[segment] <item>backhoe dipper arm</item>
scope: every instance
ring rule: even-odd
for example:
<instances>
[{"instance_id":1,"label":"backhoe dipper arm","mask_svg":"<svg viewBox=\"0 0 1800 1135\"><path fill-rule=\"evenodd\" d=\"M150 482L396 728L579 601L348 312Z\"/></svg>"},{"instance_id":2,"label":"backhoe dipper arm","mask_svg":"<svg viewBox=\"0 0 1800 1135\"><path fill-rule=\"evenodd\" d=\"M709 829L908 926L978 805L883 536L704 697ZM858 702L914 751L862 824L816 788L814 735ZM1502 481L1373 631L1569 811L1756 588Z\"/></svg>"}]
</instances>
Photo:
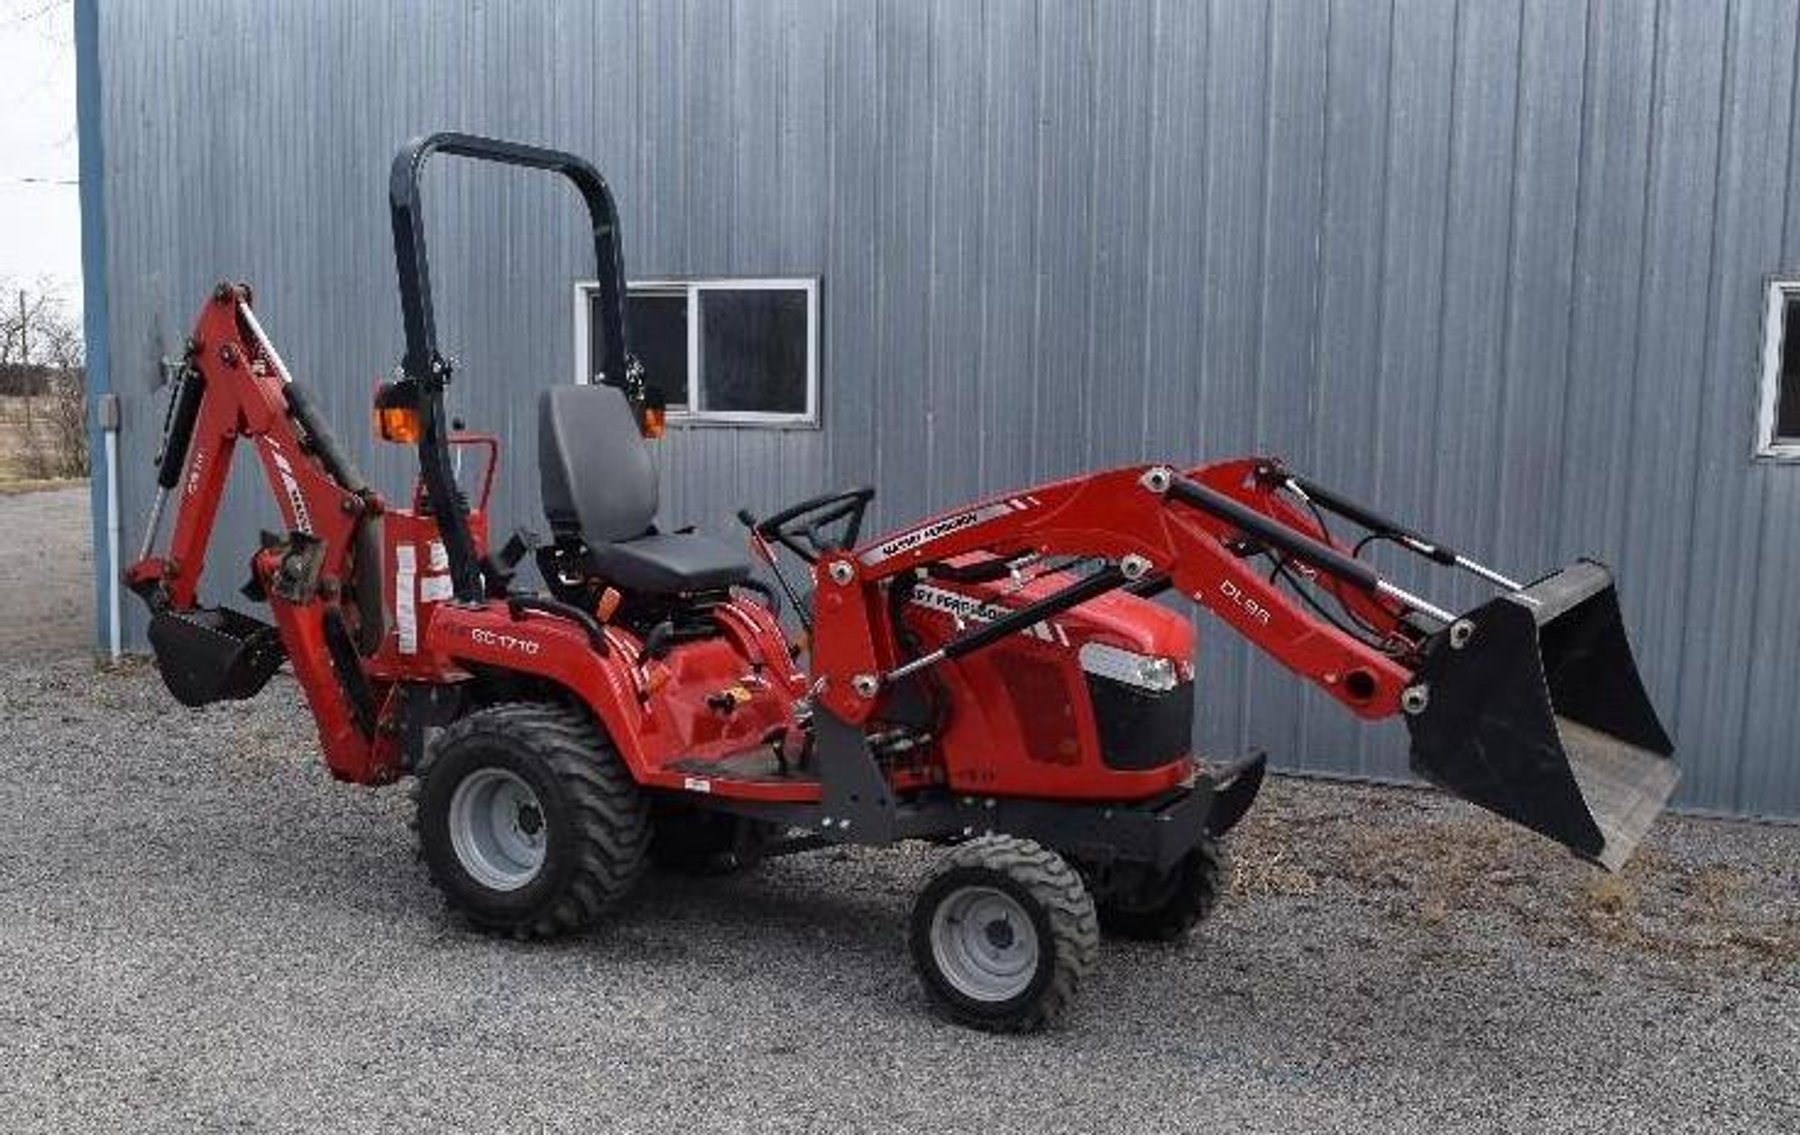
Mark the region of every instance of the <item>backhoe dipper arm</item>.
<instances>
[{"instance_id":1,"label":"backhoe dipper arm","mask_svg":"<svg viewBox=\"0 0 1800 1135\"><path fill-rule=\"evenodd\" d=\"M967 554L1100 557L1115 567L1076 583L1020 619L1026 623L1126 583L1161 577L1293 671L1313 682L1359 716L1374 719L1396 714L1413 671L1404 659L1350 633L1283 590L1269 570L1270 559L1339 596L1369 632L1404 642L1409 614L1447 623L1447 614L1390 584L1331 540L1319 522L1277 495L1279 464L1265 459L1242 459L1178 472L1166 466L1136 466L1058 482L939 517L873 545L820 560L815 658L825 684L820 700L846 721L861 722L871 715L886 682L922 663L900 658L882 585L905 572ZM995 635L998 622L968 637ZM945 654L953 658L960 650L953 639Z\"/></svg>"},{"instance_id":2,"label":"backhoe dipper arm","mask_svg":"<svg viewBox=\"0 0 1800 1135\"><path fill-rule=\"evenodd\" d=\"M366 654L380 631L379 542L359 539L366 531L365 518L379 514L383 504L357 473L261 331L243 285L221 285L202 312L192 335L159 460L159 498L144 538L145 553L124 572L127 585L144 599L155 619L180 620L209 615L198 594L208 548L239 440L251 441L287 530L252 556L250 590L268 600L281 644L313 710L329 765L338 777L366 783L388 778L392 758L375 739L376 699L352 639L360 634ZM176 496L177 513L167 553L154 555L163 492ZM255 689L218 693L188 690L191 700L247 696ZM239 634L258 624L244 616L234 616Z\"/></svg>"}]
</instances>

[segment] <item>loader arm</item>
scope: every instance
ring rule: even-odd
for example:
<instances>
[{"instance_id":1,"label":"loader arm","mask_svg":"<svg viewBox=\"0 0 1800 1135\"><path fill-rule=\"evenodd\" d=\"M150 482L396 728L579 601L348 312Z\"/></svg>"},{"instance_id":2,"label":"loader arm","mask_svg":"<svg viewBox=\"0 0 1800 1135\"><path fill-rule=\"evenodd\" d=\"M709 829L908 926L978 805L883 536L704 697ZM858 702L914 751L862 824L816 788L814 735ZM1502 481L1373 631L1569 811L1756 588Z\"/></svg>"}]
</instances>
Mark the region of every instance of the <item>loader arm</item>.
<instances>
[{"instance_id":1,"label":"loader arm","mask_svg":"<svg viewBox=\"0 0 1800 1135\"><path fill-rule=\"evenodd\" d=\"M913 661L898 656L882 586L899 576L977 552L1004 559L1025 555L1100 558L1121 566L1114 587L1166 580L1168 585L1223 620L1245 638L1365 719L1393 716L1412 672L1401 657L1342 630L1279 584L1270 564L1281 564L1333 594L1373 632L1390 640L1398 652L1418 644L1406 636L1406 616L1432 607L1387 584L1328 536L1321 524L1277 495L1276 461L1240 459L1177 472L1165 466L1128 467L1046 485L939 517L878 543L820 562L816 662L826 684L820 698L837 714L855 722L867 719L875 706L868 677L889 674Z\"/></svg>"},{"instance_id":2,"label":"loader arm","mask_svg":"<svg viewBox=\"0 0 1800 1135\"><path fill-rule=\"evenodd\" d=\"M189 342L158 460L158 490L139 558L126 569L125 582L152 611L150 636L172 692L189 705L253 695L286 656L313 712L329 767L341 778L372 784L398 775L396 746L377 727L385 685L371 682L362 660L378 647L383 631L380 548L371 526L385 506L346 457L263 333L242 285L221 285L202 312ZM274 627L226 608L204 608L198 595L210 541L240 441L251 444L287 532L267 535L250 563L246 595L269 602ZM176 517L166 553L153 554L161 515L170 495L176 499Z\"/></svg>"}]
</instances>

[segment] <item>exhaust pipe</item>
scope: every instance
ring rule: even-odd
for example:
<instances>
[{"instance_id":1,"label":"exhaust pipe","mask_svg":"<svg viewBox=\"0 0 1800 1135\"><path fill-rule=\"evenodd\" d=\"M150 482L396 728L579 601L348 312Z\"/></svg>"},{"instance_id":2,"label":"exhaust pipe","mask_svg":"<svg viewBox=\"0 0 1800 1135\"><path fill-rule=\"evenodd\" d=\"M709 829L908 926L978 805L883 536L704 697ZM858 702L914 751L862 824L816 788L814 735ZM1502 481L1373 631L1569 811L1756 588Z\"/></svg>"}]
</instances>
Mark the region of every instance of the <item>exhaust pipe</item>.
<instances>
[{"instance_id":1,"label":"exhaust pipe","mask_svg":"<svg viewBox=\"0 0 1800 1135\"><path fill-rule=\"evenodd\" d=\"M1614 871L1622 867L1667 802L1678 779L1672 744L1644 688L1627 639L1611 573L1599 563L1581 561L1509 595L1500 596L1469 613L1435 636L1403 700L1412 741L1411 762L1414 771L1458 796L1545 836Z\"/></svg>"}]
</instances>

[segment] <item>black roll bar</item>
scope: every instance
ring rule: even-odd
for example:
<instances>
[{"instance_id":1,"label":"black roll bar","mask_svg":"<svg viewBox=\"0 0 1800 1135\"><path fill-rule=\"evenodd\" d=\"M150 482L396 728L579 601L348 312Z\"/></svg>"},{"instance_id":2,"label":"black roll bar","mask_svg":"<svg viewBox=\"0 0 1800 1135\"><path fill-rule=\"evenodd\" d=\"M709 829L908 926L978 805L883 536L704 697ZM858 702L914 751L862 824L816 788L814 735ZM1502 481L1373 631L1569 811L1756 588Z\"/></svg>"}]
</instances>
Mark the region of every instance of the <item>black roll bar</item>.
<instances>
[{"instance_id":1,"label":"black roll bar","mask_svg":"<svg viewBox=\"0 0 1800 1135\"><path fill-rule=\"evenodd\" d=\"M581 194L589 213L594 244L604 346L599 373L607 384L626 385L628 353L623 315L624 280L616 203L604 179L591 163L565 152L457 132L441 132L415 138L402 146L393 159L390 176L390 213L405 338L402 373L418 386L421 429L419 452L421 474L442 532L457 601L480 602L485 594L467 520L466 504L456 490L442 396L452 368L438 350L419 182L424 162L435 153L555 172L567 178Z\"/></svg>"}]
</instances>

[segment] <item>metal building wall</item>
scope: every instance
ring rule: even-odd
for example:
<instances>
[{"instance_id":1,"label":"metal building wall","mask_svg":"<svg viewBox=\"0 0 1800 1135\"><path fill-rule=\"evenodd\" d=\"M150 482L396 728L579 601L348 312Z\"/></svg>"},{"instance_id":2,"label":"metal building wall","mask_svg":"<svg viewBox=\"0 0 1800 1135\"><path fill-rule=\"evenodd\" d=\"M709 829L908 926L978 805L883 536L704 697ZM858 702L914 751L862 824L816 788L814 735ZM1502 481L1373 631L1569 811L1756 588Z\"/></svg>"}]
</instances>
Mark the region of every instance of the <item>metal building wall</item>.
<instances>
[{"instance_id":1,"label":"metal building wall","mask_svg":"<svg viewBox=\"0 0 1800 1135\"><path fill-rule=\"evenodd\" d=\"M403 455L364 442L367 392L400 347L384 201L386 160L407 135L451 127L546 143L592 156L620 196L630 274L817 274L824 279L823 431L681 430L665 443L665 521L726 529L730 512L864 479L881 486L879 521L896 524L969 497L1108 463L1269 451L1524 575L1586 553L1616 565L1654 698L1674 720L1689 807L1800 818L1800 756L1795 756L1800 470L1750 462L1763 277L1800 266L1800 213L1790 195L1797 146L1795 0L1461 0L1088 0L657 0L526 4L140 1L99 8L108 353L125 412L127 542L136 544L162 405L151 384L216 277L251 279L271 333L391 494L406 484ZM584 274L577 205L559 186L444 162L429 177L441 329L461 359L456 404L513 444L500 515L534 522L533 394L571 372L570 281ZM1404 773L1402 730L1362 727L1205 622L1202 742L1215 751L1265 745L1284 765L1378 777ZM265 508L248 476L222 518L213 594L236 584ZM1461 583L1436 592L1460 604L1477 594Z\"/></svg>"}]
</instances>

